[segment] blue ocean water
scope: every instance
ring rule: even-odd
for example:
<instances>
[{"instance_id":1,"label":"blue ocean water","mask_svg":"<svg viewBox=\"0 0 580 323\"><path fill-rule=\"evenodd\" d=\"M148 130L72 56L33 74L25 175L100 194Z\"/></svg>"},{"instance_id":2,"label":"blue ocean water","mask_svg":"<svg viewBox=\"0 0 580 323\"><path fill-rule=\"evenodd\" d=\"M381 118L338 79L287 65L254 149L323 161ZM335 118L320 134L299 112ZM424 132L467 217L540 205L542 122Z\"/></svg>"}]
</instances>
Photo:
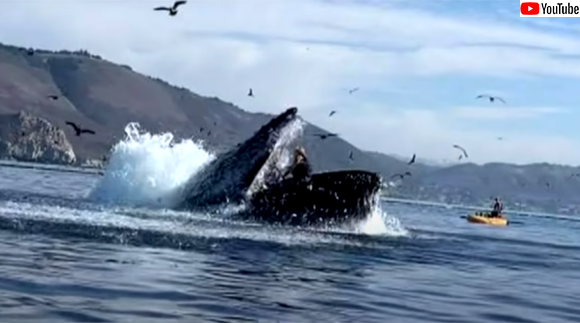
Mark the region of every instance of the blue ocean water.
<instances>
[{"instance_id":1,"label":"blue ocean water","mask_svg":"<svg viewBox=\"0 0 580 323\"><path fill-rule=\"evenodd\" d=\"M121 207L92 202L84 198L100 177L96 174L6 167L0 167L0 322L399 322L580 322L580 244L578 220L553 217L512 216L513 226L493 227L470 224L460 217L467 212L451 208L384 202L382 208L393 218L398 218L408 234L385 233L376 235L339 231L319 231L223 221L219 216L183 214L162 209Z\"/></svg>"}]
</instances>

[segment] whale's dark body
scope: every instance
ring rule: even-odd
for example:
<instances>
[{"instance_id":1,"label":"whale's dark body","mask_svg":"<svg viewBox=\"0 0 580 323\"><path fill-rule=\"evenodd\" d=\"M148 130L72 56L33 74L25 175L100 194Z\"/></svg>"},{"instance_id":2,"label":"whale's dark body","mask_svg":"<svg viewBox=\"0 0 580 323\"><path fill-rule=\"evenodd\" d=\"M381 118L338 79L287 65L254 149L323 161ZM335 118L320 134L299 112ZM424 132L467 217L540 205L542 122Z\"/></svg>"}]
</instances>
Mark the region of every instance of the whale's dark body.
<instances>
[{"instance_id":1,"label":"whale's dark body","mask_svg":"<svg viewBox=\"0 0 580 323\"><path fill-rule=\"evenodd\" d=\"M314 174L309 181L298 182L292 179L283 180L282 175L286 170L272 165L283 149L283 145L277 144L283 133L298 117L296 108L290 108L259 129L251 138L229 151L222 154L209 164L198 174L189 180L183 188L181 202L177 208L191 210L204 210L228 203L246 203L246 209L237 216L268 222L301 225L308 225L326 223L343 223L362 219L368 215L376 202L376 197L381 186L381 177L375 173L363 171L345 171ZM257 177L268 177L267 185L258 182Z\"/></svg>"},{"instance_id":2,"label":"whale's dark body","mask_svg":"<svg viewBox=\"0 0 580 323\"><path fill-rule=\"evenodd\" d=\"M340 171L314 174L309 181L296 181L292 179L284 180L266 189L256 192L249 198L248 209L244 214L251 218L268 222L296 225L309 225L354 222L368 216L375 203L375 199L381 186L381 177L375 173L363 171Z\"/></svg>"}]
</instances>

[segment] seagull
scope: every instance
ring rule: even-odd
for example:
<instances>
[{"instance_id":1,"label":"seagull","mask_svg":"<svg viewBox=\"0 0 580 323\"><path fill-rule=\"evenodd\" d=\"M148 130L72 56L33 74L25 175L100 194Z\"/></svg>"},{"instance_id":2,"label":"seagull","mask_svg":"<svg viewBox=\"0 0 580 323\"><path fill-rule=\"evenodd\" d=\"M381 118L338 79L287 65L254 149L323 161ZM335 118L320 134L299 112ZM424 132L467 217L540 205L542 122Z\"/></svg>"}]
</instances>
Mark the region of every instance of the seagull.
<instances>
[{"instance_id":1,"label":"seagull","mask_svg":"<svg viewBox=\"0 0 580 323\"><path fill-rule=\"evenodd\" d=\"M467 158L468 158L468 155L466 150L462 147L458 145L453 145L453 147L462 151L463 155Z\"/></svg>"},{"instance_id":2,"label":"seagull","mask_svg":"<svg viewBox=\"0 0 580 323\"><path fill-rule=\"evenodd\" d=\"M491 103L492 103L496 100L503 102L505 104L506 102L501 97L497 96L493 96L485 94L483 94L477 96L476 99L487 98L488 98Z\"/></svg>"},{"instance_id":3,"label":"seagull","mask_svg":"<svg viewBox=\"0 0 580 323\"><path fill-rule=\"evenodd\" d=\"M333 116L336 112L335 110L334 110L330 112L329 117Z\"/></svg>"},{"instance_id":4,"label":"seagull","mask_svg":"<svg viewBox=\"0 0 580 323\"><path fill-rule=\"evenodd\" d=\"M405 176L412 176L412 174L411 173L407 171L408 172L402 173L398 173L391 176L391 178L397 177L401 177L399 178L404 179Z\"/></svg>"},{"instance_id":5,"label":"seagull","mask_svg":"<svg viewBox=\"0 0 580 323\"><path fill-rule=\"evenodd\" d=\"M179 6L187 3L187 1L183 0L174 2L173 7L162 7L164 6L154 8L155 11L168 11L170 16L174 16L178 13L177 9Z\"/></svg>"},{"instance_id":6,"label":"seagull","mask_svg":"<svg viewBox=\"0 0 580 323\"><path fill-rule=\"evenodd\" d=\"M351 94L359 90L359 87L354 87L356 88L351 89L347 92L349 92L349 94Z\"/></svg>"},{"instance_id":7,"label":"seagull","mask_svg":"<svg viewBox=\"0 0 580 323\"><path fill-rule=\"evenodd\" d=\"M66 121L66 124L74 128L75 132L76 132L76 136L80 136L82 133L95 134L95 131L88 129L82 129L81 127L74 123L69 121Z\"/></svg>"},{"instance_id":8,"label":"seagull","mask_svg":"<svg viewBox=\"0 0 580 323\"><path fill-rule=\"evenodd\" d=\"M248 94L249 97L254 97L253 91L252 88L250 88Z\"/></svg>"},{"instance_id":9,"label":"seagull","mask_svg":"<svg viewBox=\"0 0 580 323\"><path fill-rule=\"evenodd\" d=\"M334 133L329 133L327 134L316 134L313 136L317 136L324 140L325 139L329 137L335 137L339 135Z\"/></svg>"},{"instance_id":10,"label":"seagull","mask_svg":"<svg viewBox=\"0 0 580 323\"><path fill-rule=\"evenodd\" d=\"M414 163L415 163L416 157L416 156L414 153L411 159L408 163L408 165L410 165Z\"/></svg>"}]
</instances>

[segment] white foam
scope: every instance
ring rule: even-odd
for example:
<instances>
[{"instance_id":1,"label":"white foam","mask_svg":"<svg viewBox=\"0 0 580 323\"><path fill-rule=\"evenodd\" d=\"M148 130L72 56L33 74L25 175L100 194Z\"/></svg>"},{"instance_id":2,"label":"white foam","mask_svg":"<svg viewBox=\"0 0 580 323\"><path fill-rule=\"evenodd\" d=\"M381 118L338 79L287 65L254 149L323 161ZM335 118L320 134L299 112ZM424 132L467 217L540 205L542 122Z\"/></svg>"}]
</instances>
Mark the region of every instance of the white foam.
<instances>
[{"instance_id":1,"label":"white foam","mask_svg":"<svg viewBox=\"0 0 580 323\"><path fill-rule=\"evenodd\" d=\"M368 218L357 225L355 229L358 233L361 233L369 235L378 235L401 236L406 236L409 234L407 229L402 225L398 218L388 215L387 212L383 211L381 207L376 207Z\"/></svg>"},{"instance_id":2,"label":"white foam","mask_svg":"<svg viewBox=\"0 0 580 323\"><path fill-rule=\"evenodd\" d=\"M140 131L139 123L129 123L125 129L126 137L114 146L104 175L88 197L99 202L132 205L153 205L170 207L172 193L189 178L215 157L204 149L201 142L195 142L189 139L178 142L173 142L173 133L152 134Z\"/></svg>"}]
</instances>

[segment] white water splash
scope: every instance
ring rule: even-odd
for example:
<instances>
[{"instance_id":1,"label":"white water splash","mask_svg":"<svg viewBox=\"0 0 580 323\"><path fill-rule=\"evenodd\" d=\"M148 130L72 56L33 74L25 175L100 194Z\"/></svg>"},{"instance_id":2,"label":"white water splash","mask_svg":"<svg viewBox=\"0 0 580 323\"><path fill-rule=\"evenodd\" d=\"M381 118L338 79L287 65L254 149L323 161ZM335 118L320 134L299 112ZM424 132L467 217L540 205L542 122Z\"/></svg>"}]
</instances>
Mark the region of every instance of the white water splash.
<instances>
[{"instance_id":1,"label":"white water splash","mask_svg":"<svg viewBox=\"0 0 580 323\"><path fill-rule=\"evenodd\" d=\"M134 205L150 205L171 207L171 194L194 174L215 157L202 148L202 143L191 140L173 141L173 133L152 134L140 131L139 123L129 123L125 129L126 137L114 146L104 175L88 197L99 202Z\"/></svg>"},{"instance_id":2,"label":"white water splash","mask_svg":"<svg viewBox=\"0 0 580 323\"><path fill-rule=\"evenodd\" d=\"M290 154L287 147L302 134L305 123L301 119L296 119L285 127L282 130L270 156L258 173L248 189L247 194L249 196L264 187L265 174L267 174L273 170L273 168L280 169L285 169L291 162Z\"/></svg>"},{"instance_id":3,"label":"white water splash","mask_svg":"<svg viewBox=\"0 0 580 323\"><path fill-rule=\"evenodd\" d=\"M138 123L129 123L125 129L126 137L113 147L104 175L89 194L89 198L98 202L132 206L153 206L171 208L173 205L174 195L184 183L202 169L209 162L216 158L204 149L201 142L196 142L192 140L173 141L174 137L171 133L153 134L141 130ZM368 219L360 223L353 230L358 233L373 235L407 235L407 231L401 224L398 219L387 215L384 211L377 207ZM268 161L283 169L290 161L290 155L286 149L278 149L286 146L301 134L303 127L303 122L296 122L285 128L275 149L280 155ZM226 213L234 212L240 207L233 205L222 210ZM255 182L259 187L261 173Z\"/></svg>"},{"instance_id":4,"label":"white water splash","mask_svg":"<svg viewBox=\"0 0 580 323\"><path fill-rule=\"evenodd\" d=\"M400 222L398 218L389 215L379 207L376 207L368 218L357 225L355 229L358 233L361 233L371 235L378 235L401 236L407 236L409 233Z\"/></svg>"}]
</instances>

